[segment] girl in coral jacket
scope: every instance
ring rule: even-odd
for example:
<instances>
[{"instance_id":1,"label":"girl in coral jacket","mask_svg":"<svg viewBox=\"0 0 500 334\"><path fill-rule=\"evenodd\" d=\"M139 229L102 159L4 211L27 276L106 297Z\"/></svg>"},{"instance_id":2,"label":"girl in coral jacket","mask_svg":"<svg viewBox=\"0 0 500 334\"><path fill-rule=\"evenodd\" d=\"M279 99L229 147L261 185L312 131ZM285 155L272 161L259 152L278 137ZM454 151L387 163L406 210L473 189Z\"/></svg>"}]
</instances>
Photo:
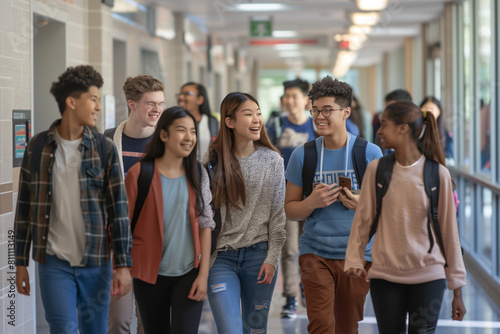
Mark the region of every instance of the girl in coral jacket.
<instances>
[{"instance_id":1,"label":"girl in coral jacket","mask_svg":"<svg viewBox=\"0 0 500 334\"><path fill-rule=\"evenodd\" d=\"M430 112L423 113L414 103L404 101L390 104L383 113L379 134L383 148L393 148L395 152L395 161L392 176L386 193L382 200L382 206L373 243L372 253L373 263L367 274L363 266L363 256L376 212L376 172L379 160L374 161L368 165L364 178L357 210L354 219L346 254L345 271L349 275L370 281L370 291L380 333L405 333L407 315L409 322L408 333L420 332L434 333L436 328L446 283L453 292L452 311L452 320L462 320L466 311L463 303L461 289L466 283L466 274L459 240L451 178L445 164L436 120ZM430 203L424 184L424 166L426 158L439 162L439 179L438 220L445 257L438 243L433 229L428 229L428 211Z\"/></svg>"},{"instance_id":2,"label":"girl in coral jacket","mask_svg":"<svg viewBox=\"0 0 500 334\"><path fill-rule=\"evenodd\" d=\"M211 231L214 227L209 179L206 170L197 166L196 153L196 122L190 113L179 107L173 107L164 111L158 123L152 139L146 149L143 161L154 161L154 171L149 191L133 232L132 258L133 262L132 272L135 295L146 334L151 333L197 333L201 316L203 302L207 295L207 286L211 241ZM129 214L132 219L138 192L138 180L142 164L136 163L128 172L125 180L129 202Z\"/></svg>"}]
</instances>

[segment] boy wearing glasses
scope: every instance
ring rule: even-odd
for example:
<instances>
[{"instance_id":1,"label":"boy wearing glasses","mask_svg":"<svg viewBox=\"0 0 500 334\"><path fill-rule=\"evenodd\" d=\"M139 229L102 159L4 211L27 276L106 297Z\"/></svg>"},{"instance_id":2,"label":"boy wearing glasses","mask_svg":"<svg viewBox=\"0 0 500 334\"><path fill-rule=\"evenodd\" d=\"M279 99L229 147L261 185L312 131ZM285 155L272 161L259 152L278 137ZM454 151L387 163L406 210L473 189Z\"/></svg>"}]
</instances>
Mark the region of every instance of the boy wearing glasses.
<instances>
[{"instance_id":1,"label":"boy wearing glasses","mask_svg":"<svg viewBox=\"0 0 500 334\"><path fill-rule=\"evenodd\" d=\"M309 84L306 80L297 79L283 82L284 90L284 94L282 100L284 108L288 113L285 115L278 115L272 118L266 128L268 134L272 142L280 151L283 157L285 170L292 153L296 148L317 137L314 127L313 121L309 113L305 109L309 102L307 94L309 90ZM297 289L299 285L299 270L298 266L299 244L299 237L304 221L299 222L288 219L285 226L286 234L286 240L282 252L283 296L287 299L282 309L281 318L288 319L292 319L296 318L296 311L297 303L296 299Z\"/></svg>"},{"instance_id":2,"label":"boy wearing glasses","mask_svg":"<svg viewBox=\"0 0 500 334\"><path fill-rule=\"evenodd\" d=\"M104 135L112 139L115 144L119 156L120 170L124 177L131 166L135 164L142 156L147 145L151 140L157 123L164 109L164 86L162 82L149 75L141 75L134 77L128 77L123 87L124 92L126 97L129 114L128 119L124 121L117 127L106 130ZM120 299L112 297L110 306L108 326L108 333L130 333L130 325L132 321L133 313L133 292ZM138 321L138 334L143 333L142 326L138 311L137 313Z\"/></svg>"},{"instance_id":3,"label":"boy wearing glasses","mask_svg":"<svg viewBox=\"0 0 500 334\"><path fill-rule=\"evenodd\" d=\"M310 195L304 198L302 171L304 165L313 162L304 160L304 145L297 148L292 154L286 172L287 185L285 203L285 210L288 220L306 220L303 233L300 239L300 250L299 263L301 271L301 278L306 298L309 323L308 328L309 333L339 333L346 334L358 332L358 322L362 320L365 297L369 289L369 283L348 277L344 273L344 259L353 219L359 196L354 194L346 188L339 187L339 177L350 178L352 190L359 190L359 185L355 175L352 158L352 150L356 138L346 130L346 120L351 113L352 91L351 86L328 76L314 84L308 95L312 103L311 114L319 136L315 141L315 147L317 154L316 171L314 177L314 186ZM367 143L365 156L367 163L382 156L381 150L375 144ZM368 244L365 255L366 267L369 268L371 244Z\"/></svg>"}]
</instances>

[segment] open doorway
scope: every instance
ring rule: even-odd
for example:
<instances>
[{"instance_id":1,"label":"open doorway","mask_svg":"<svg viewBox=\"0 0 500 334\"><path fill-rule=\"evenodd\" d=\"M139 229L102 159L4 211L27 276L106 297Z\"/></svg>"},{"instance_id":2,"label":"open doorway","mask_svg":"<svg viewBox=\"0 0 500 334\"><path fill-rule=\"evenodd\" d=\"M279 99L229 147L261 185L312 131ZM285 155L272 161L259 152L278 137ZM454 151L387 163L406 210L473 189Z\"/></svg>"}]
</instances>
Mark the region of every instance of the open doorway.
<instances>
[{"instance_id":1,"label":"open doorway","mask_svg":"<svg viewBox=\"0 0 500 334\"><path fill-rule=\"evenodd\" d=\"M34 105L32 130L34 134L38 133L47 129L55 119L60 118L60 114L55 99L50 93L50 89L52 82L56 81L58 76L66 70L66 27L65 23L58 22L42 15L35 13L33 15L33 105Z\"/></svg>"}]
</instances>

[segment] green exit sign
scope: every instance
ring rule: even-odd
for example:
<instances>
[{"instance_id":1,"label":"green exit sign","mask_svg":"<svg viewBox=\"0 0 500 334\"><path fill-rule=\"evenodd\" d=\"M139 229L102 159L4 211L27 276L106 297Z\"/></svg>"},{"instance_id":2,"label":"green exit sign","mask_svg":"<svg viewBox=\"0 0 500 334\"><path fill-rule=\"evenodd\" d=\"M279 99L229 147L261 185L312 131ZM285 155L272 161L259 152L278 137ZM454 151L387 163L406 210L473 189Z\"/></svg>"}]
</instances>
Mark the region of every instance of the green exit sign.
<instances>
[{"instance_id":1,"label":"green exit sign","mask_svg":"<svg viewBox=\"0 0 500 334\"><path fill-rule=\"evenodd\" d=\"M270 20L252 20L254 21L250 21L250 36L253 37L271 37L272 35L272 21Z\"/></svg>"}]
</instances>

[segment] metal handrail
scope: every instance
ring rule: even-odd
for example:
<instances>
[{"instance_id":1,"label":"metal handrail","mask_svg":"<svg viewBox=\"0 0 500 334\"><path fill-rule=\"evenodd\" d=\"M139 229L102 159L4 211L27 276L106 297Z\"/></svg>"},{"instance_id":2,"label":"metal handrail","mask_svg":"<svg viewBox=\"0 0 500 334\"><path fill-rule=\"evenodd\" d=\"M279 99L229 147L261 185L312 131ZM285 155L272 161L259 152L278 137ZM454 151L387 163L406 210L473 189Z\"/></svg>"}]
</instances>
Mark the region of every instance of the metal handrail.
<instances>
[{"instance_id":1,"label":"metal handrail","mask_svg":"<svg viewBox=\"0 0 500 334\"><path fill-rule=\"evenodd\" d=\"M476 175L472 174L466 170L462 168L455 167L449 166L448 168L452 176L454 177L458 176L463 177L473 182L473 183L478 184L481 186L490 190L498 195L500 195L500 185L490 183L480 178Z\"/></svg>"}]
</instances>

